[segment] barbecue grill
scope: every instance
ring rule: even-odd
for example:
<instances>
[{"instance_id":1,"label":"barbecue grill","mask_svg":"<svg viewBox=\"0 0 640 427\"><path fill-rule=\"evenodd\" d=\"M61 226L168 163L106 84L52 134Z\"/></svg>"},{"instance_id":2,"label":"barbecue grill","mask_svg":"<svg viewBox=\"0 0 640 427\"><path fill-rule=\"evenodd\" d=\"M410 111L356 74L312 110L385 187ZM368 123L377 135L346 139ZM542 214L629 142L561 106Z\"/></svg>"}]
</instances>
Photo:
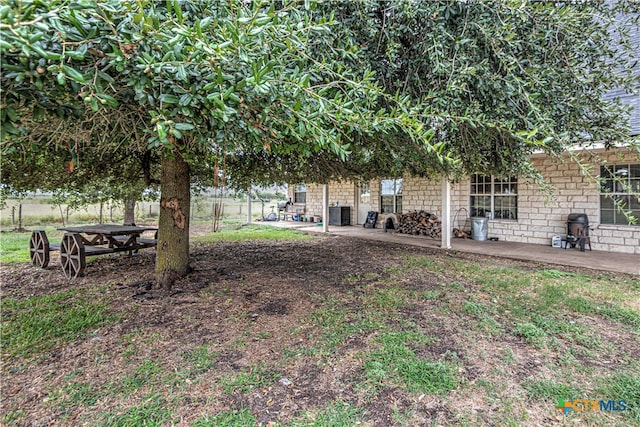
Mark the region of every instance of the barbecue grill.
<instances>
[{"instance_id":1,"label":"barbecue grill","mask_svg":"<svg viewBox=\"0 0 640 427\"><path fill-rule=\"evenodd\" d=\"M283 202L278 202L277 205L278 212L283 212L287 209L285 208L291 203L288 201L281 201Z\"/></svg>"},{"instance_id":2,"label":"barbecue grill","mask_svg":"<svg viewBox=\"0 0 640 427\"><path fill-rule=\"evenodd\" d=\"M568 214L567 227L567 232L565 250L569 245L574 249L577 245L581 251L585 251L585 244L588 244L590 252L592 250L589 235L589 223L587 214L577 213Z\"/></svg>"}]
</instances>

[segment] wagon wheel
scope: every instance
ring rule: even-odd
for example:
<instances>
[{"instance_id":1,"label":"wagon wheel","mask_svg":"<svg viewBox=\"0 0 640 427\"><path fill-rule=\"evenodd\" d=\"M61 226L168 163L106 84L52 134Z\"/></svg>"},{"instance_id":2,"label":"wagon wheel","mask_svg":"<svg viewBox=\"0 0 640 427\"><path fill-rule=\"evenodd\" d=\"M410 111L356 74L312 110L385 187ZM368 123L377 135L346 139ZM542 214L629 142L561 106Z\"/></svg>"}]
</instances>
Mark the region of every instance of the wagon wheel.
<instances>
[{"instance_id":1,"label":"wagon wheel","mask_svg":"<svg viewBox=\"0 0 640 427\"><path fill-rule=\"evenodd\" d=\"M73 279L81 275L83 275L86 265L85 249L79 234L75 233L71 234L68 233L64 235L61 243L60 256L63 272L68 279Z\"/></svg>"},{"instance_id":2,"label":"wagon wheel","mask_svg":"<svg viewBox=\"0 0 640 427\"><path fill-rule=\"evenodd\" d=\"M50 248L48 239L45 232L42 230L37 230L32 232L29 244L30 254L30 259L33 265L44 268L48 266L50 259Z\"/></svg>"}]
</instances>

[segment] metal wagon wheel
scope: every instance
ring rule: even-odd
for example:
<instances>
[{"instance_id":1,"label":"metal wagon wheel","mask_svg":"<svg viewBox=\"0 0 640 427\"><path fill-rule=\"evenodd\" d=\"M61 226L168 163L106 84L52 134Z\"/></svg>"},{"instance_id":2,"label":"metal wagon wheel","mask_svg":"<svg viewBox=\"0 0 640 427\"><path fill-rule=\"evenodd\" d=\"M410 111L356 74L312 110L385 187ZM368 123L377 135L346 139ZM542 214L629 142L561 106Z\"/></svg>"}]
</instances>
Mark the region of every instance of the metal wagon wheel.
<instances>
[{"instance_id":1,"label":"metal wagon wheel","mask_svg":"<svg viewBox=\"0 0 640 427\"><path fill-rule=\"evenodd\" d=\"M30 254L30 259L32 264L45 269L48 265L50 260L50 248L48 239L45 232L42 230L36 230L32 232L29 244Z\"/></svg>"},{"instance_id":2,"label":"metal wagon wheel","mask_svg":"<svg viewBox=\"0 0 640 427\"><path fill-rule=\"evenodd\" d=\"M60 256L63 272L68 279L73 279L83 274L86 266L85 248L80 235L76 233L71 234L68 233L64 235L61 243Z\"/></svg>"}]
</instances>

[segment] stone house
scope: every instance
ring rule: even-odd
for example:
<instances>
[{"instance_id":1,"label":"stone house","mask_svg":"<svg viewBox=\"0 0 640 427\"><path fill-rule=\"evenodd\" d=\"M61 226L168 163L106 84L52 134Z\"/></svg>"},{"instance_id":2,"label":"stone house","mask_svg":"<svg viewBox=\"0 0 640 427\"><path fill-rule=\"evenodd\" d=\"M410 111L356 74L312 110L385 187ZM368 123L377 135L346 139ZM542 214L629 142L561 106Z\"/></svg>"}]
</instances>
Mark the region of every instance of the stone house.
<instances>
[{"instance_id":1,"label":"stone house","mask_svg":"<svg viewBox=\"0 0 640 427\"><path fill-rule=\"evenodd\" d=\"M450 184L450 197L449 228L469 228L468 217L483 216L489 218L488 237L496 237L500 240L546 245L550 245L553 236L567 234L567 218L570 213L584 213L589 217L591 245L594 250L640 254L640 224L629 225L626 217L616 210L612 200L605 195L607 184L601 186L597 178L610 172L624 177L635 194L625 193L623 188L617 189L616 197L623 199L636 217L640 218L640 200L637 195L640 190L640 159L637 152L622 149L599 154L606 163L594 164L591 177L582 174L577 163L568 159L555 160L545 155L532 156L533 163L554 188L551 199L535 185L528 185L514 177L506 180L478 175ZM436 214L443 220L443 186L442 181L406 176L360 183L348 182L335 182L328 184L328 205L350 207L350 225L363 225L368 211L379 211L377 227L382 227L382 222L393 213L421 210ZM323 186L311 184L289 185L289 196L292 201L305 205L306 218L323 216ZM578 155L586 157L586 152Z\"/></svg>"}]
</instances>

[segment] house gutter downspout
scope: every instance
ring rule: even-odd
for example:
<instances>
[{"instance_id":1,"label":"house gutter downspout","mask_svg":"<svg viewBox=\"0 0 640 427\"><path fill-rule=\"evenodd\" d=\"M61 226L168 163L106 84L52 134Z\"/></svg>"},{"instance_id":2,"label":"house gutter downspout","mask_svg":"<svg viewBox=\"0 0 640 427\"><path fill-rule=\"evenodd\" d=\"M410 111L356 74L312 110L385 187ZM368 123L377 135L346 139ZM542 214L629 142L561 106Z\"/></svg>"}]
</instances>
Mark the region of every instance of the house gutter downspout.
<instances>
[{"instance_id":1,"label":"house gutter downspout","mask_svg":"<svg viewBox=\"0 0 640 427\"><path fill-rule=\"evenodd\" d=\"M452 231L450 223L451 217L451 185L447 178L443 176L442 181L442 203L441 226L441 247L447 249L451 249L451 235Z\"/></svg>"},{"instance_id":2,"label":"house gutter downspout","mask_svg":"<svg viewBox=\"0 0 640 427\"><path fill-rule=\"evenodd\" d=\"M323 223L322 231L326 234L329 230L328 226L329 220L329 198L328 185L323 183L322 193L323 193L322 217Z\"/></svg>"}]
</instances>

